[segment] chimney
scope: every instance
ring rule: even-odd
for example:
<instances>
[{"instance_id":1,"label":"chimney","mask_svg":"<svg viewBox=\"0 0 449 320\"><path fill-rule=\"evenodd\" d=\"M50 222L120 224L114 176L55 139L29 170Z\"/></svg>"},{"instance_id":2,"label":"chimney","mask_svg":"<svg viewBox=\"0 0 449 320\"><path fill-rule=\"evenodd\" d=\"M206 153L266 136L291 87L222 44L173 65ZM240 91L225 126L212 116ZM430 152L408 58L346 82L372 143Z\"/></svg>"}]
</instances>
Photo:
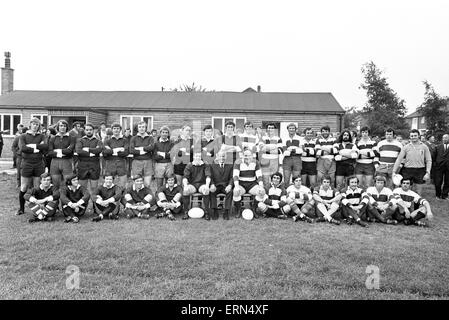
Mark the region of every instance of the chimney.
<instances>
[{"instance_id":1,"label":"chimney","mask_svg":"<svg viewBox=\"0 0 449 320\"><path fill-rule=\"evenodd\" d=\"M257 87L257 92L261 92L261 87L259 84Z\"/></svg>"},{"instance_id":2,"label":"chimney","mask_svg":"<svg viewBox=\"0 0 449 320\"><path fill-rule=\"evenodd\" d=\"M11 56L10 52L6 52L4 53L5 57L5 67L1 69L1 94L4 95L9 93L13 91L13 79L14 69L11 69L10 56Z\"/></svg>"}]
</instances>

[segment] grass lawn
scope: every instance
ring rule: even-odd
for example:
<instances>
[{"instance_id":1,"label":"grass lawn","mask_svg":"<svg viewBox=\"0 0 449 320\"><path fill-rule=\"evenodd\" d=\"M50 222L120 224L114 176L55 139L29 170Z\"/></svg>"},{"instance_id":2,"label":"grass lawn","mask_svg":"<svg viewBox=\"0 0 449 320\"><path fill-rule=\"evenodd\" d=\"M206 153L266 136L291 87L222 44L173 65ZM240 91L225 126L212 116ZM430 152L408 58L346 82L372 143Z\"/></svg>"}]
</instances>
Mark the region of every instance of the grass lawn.
<instances>
[{"instance_id":1,"label":"grass lawn","mask_svg":"<svg viewBox=\"0 0 449 320\"><path fill-rule=\"evenodd\" d=\"M428 187L424 196L430 199L435 218L431 228L427 228L370 224L369 228L343 225L337 226L326 223L312 224L271 219L215 221L193 220L172 222L165 219L103 221L98 223L91 222L91 216L84 217L78 224L64 223L61 216L54 222L28 224L30 213L20 216L14 216L18 203L14 176L0 175L0 235L0 299L449 299L449 201L435 201L433 187ZM379 266L380 286L379 290L368 290L365 285L367 265ZM80 268L80 287L74 290L66 289L66 269L70 264Z\"/></svg>"}]
</instances>

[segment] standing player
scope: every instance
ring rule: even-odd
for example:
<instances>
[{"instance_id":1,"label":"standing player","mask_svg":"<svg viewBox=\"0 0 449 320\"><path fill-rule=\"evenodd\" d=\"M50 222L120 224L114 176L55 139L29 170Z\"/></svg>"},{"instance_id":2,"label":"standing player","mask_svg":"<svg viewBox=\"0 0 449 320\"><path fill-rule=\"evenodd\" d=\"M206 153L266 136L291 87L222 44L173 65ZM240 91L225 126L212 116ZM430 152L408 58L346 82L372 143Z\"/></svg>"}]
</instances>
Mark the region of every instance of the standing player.
<instances>
[{"instance_id":1,"label":"standing player","mask_svg":"<svg viewBox=\"0 0 449 320\"><path fill-rule=\"evenodd\" d=\"M78 178L75 174L66 179L65 186L61 188L60 196L63 213L65 217L65 222L71 222L78 223L80 217L84 215L89 201L90 195L88 191L84 187L79 184Z\"/></svg>"},{"instance_id":2,"label":"standing player","mask_svg":"<svg viewBox=\"0 0 449 320\"><path fill-rule=\"evenodd\" d=\"M327 221L336 225L340 225L340 221L335 218L337 215L340 207L341 195L339 191L335 189L331 186L331 179L329 175L324 175L320 186L314 190L313 194L313 198L315 202L316 206L316 214L318 217L318 221Z\"/></svg>"},{"instance_id":3,"label":"standing player","mask_svg":"<svg viewBox=\"0 0 449 320\"><path fill-rule=\"evenodd\" d=\"M111 175L118 178L118 184L122 189L126 188L127 179L126 164L126 158L129 153L129 145L127 139L125 139L121 133L122 128L120 124L114 123L112 126L112 132L113 134L110 139L106 139L104 144L103 153L105 161L105 175Z\"/></svg>"},{"instance_id":4,"label":"standing player","mask_svg":"<svg viewBox=\"0 0 449 320\"><path fill-rule=\"evenodd\" d=\"M154 176L156 181L157 191L164 185L164 178L166 179L174 174L174 170L173 165L171 161L171 151L174 145L174 144L170 139L170 131L167 126L163 126L160 130L160 136L156 140L154 144L153 156L154 162Z\"/></svg>"},{"instance_id":5,"label":"standing player","mask_svg":"<svg viewBox=\"0 0 449 320\"><path fill-rule=\"evenodd\" d=\"M68 123L64 120L59 120L56 125L57 134L49 139L49 150L47 156L51 158L50 172L53 183L58 190L62 181L73 174L74 170L74 166L72 157L75 149L76 140L75 136L70 136L68 132Z\"/></svg>"},{"instance_id":6,"label":"standing player","mask_svg":"<svg viewBox=\"0 0 449 320\"><path fill-rule=\"evenodd\" d=\"M403 178L401 182L401 187L394 189L393 193L396 199L397 204L397 208L394 214L393 213L393 218L399 222L403 222L407 225L416 225L426 227L427 223L419 220L426 218L430 221L433 219L433 215L430 206L429 202L423 198L418 194L410 189L411 188L412 180L409 178Z\"/></svg>"},{"instance_id":7,"label":"standing player","mask_svg":"<svg viewBox=\"0 0 449 320\"><path fill-rule=\"evenodd\" d=\"M26 201L29 201L29 207L33 213L33 217L28 220L31 224L32 222L45 221L52 221L55 214L58 204L60 195L59 194L59 189L55 188L51 183L51 177L49 173L43 173L40 177L41 181L39 187L35 188L35 187L28 190L24 197Z\"/></svg>"},{"instance_id":8,"label":"standing player","mask_svg":"<svg viewBox=\"0 0 449 320\"><path fill-rule=\"evenodd\" d=\"M374 148L375 156L374 163L376 171L375 174L376 176L380 175L384 176L387 180L386 186L392 189L393 185L392 178L393 172L393 168L396 160L403 147L402 143L394 138L394 131L392 128L388 128L385 132L385 139L379 142Z\"/></svg>"},{"instance_id":9,"label":"standing player","mask_svg":"<svg viewBox=\"0 0 449 320\"><path fill-rule=\"evenodd\" d=\"M80 184L87 189L89 184L92 191L97 189L101 170L100 167L100 154L103 149L103 144L94 134L94 128L92 124L88 123L85 126L85 136L77 140L75 147L75 150L78 155L79 162L78 163L78 175Z\"/></svg>"},{"instance_id":10,"label":"standing player","mask_svg":"<svg viewBox=\"0 0 449 320\"><path fill-rule=\"evenodd\" d=\"M304 130L305 136L303 140L302 166L301 173L302 180L308 187L314 188L317 182L316 177L317 179L316 148L316 139L314 139L314 134L313 129L309 127ZM306 183L308 178L309 184Z\"/></svg>"},{"instance_id":11,"label":"standing player","mask_svg":"<svg viewBox=\"0 0 449 320\"><path fill-rule=\"evenodd\" d=\"M401 173L404 178L409 178L412 182L416 184L416 192L420 195L422 195L422 187L426 180L430 180L430 173L432 166L432 158L429 149L426 144L425 144L419 140L419 131L413 128L410 132L410 143L405 146L404 147L397 158L393 168L393 173L398 173L402 161L405 160Z\"/></svg>"},{"instance_id":12,"label":"standing player","mask_svg":"<svg viewBox=\"0 0 449 320\"><path fill-rule=\"evenodd\" d=\"M376 141L372 140L369 135L371 130L366 126L361 128L361 137L356 145L359 152L358 158L356 159L355 174L359 180L362 188L366 188L373 185L373 179L375 171L374 163L375 153L374 151L377 145Z\"/></svg>"},{"instance_id":13,"label":"standing player","mask_svg":"<svg viewBox=\"0 0 449 320\"><path fill-rule=\"evenodd\" d=\"M245 122L244 127L244 131L240 136L241 143L242 147L242 152L246 149L248 149L252 151L256 158L258 154L258 150L259 138L255 131L252 123L248 121L249 122Z\"/></svg>"},{"instance_id":14,"label":"standing player","mask_svg":"<svg viewBox=\"0 0 449 320\"><path fill-rule=\"evenodd\" d=\"M189 218L188 213L190 205L190 196L197 192L201 193L203 196L203 201L205 216L205 220L210 220L209 194L210 190L209 188L211 180L210 167L205 162L201 160L201 151L194 151L194 157L193 161L186 166L184 171L183 184L183 192L184 216L183 218L184 220Z\"/></svg>"},{"instance_id":15,"label":"standing player","mask_svg":"<svg viewBox=\"0 0 449 320\"><path fill-rule=\"evenodd\" d=\"M213 214L211 218L215 220L219 217L217 202L217 198L216 198L218 194L225 194L225 201L224 208L223 219L229 220L229 212L231 208L232 202L232 197L233 173L233 165L229 163L226 163L226 153L222 151L219 151L214 162L210 166L211 181L210 190L210 201L211 209Z\"/></svg>"},{"instance_id":16,"label":"standing player","mask_svg":"<svg viewBox=\"0 0 449 320\"><path fill-rule=\"evenodd\" d=\"M283 152L282 140L276 133L276 127L274 123L267 123L266 128L267 134L262 138L259 144L260 152L259 156L261 169L263 178L264 188L268 189L270 185L271 175L277 172L283 173L281 154L282 156ZM294 150L296 146L292 146ZM297 150L298 152L301 150Z\"/></svg>"},{"instance_id":17,"label":"standing player","mask_svg":"<svg viewBox=\"0 0 449 320\"><path fill-rule=\"evenodd\" d=\"M262 195L264 192L264 186L262 178L262 174L260 166L257 160L253 159L253 155L252 151L247 149L243 153L243 158L235 162L233 172L234 187L233 192L233 196L234 204L236 212L236 218L239 218L241 215L241 203L242 195L248 193L254 196L258 195L258 194Z\"/></svg>"},{"instance_id":18,"label":"standing player","mask_svg":"<svg viewBox=\"0 0 449 320\"><path fill-rule=\"evenodd\" d=\"M192 162L193 160L194 141L191 135L191 127L187 125L184 125L181 130L181 134L179 139L175 143L172 149L172 158L174 162L174 172L176 176L178 186L181 186L184 173L184 170L188 163Z\"/></svg>"},{"instance_id":19,"label":"standing player","mask_svg":"<svg viewBox=\"0 0 449 320\"><path fill-rule=\"evenodd\" d=\"M16 214L17 215L23 214L24 212L25 201L24 196L28 188L34 187L38 187L41 174L45 172L44 158L44 154L48 149L48 145L46 142L46 138L43 134L39 133L40 125L40 121L37 117L30 120L30 129L20 137L19 142L20 150L22 158L21 165L21 183L19 197L19 209Z\"/></svg>"},{"instance_id":20,"label":"standing player","mask_svg":"<svg viewBox=\"0 0 449 320\"><path fill-rule=\"evenodd\" d=\"M337 152L335 157L336 165L336 181L337 189L340 190L342 189L345 183L345 178L352 176L354 173L354 168L355 160L358 156L358 150L356 145L352 141L351 132L348 130L344 130L341 134L338 140L334 146Z\"/></svg>"},{"instance_id":21,"label":"standing player","mask_svg":"<svg viewBox=\"0 0 449 320\"><path fill-rule=\"evenodd\" d=\"M334 186L335 184L335 179L336 165L334 155L337 154L337 150L334 148L335 140L334 138L330 136L330 129L327 125L320 128L321 137L317 139L316 144L317 168L317 180L321 181L324 175L329 175L331 179L331 185Z\"/></svg>"},{"instance_id":22,"label":"standing player","mask_svg":"<svg viewBox=\"0 0 449 320\"><path fill-rule=\"evenodd\" d=\"M363 227L369 227L361 218L366 216L366 211L369 198L363 190L358 186L359 182L356 176L349 176L348 179L348 186L341 191L342 198L341 205L341 213L345 220L347 224L352 225L354 220L358 224Z\"/></svg>"},{"instance_id":23,"label":"standing player","mask_svg":"<svg viewBox=\"0 0 449 320\"><path fill-rule=\"evenodd\" d=\"M302 163L301 160L301 155L303 155L303 142L301 137L296 134L297 127L294 123L290 123L287 127L288 132L289 136L288 137L283 145L283 160L282 167L284 171L284 183L287 188L290 184L291 180L291 176L297 176L301 174Z\"/></svg>"},{"instance_id":24,"label":"standing player","mask_svg":"<svg viewBox=\"0 0 449 320\"><path fill-rule=\"evenodd\" d=\"M182 198L182 188L176 184L176 177L173 173L167 177L167 181L165 186L161 186L158 191L158 199L157 203L158 207L162 210L162 213L156 214L156 218L160 218L165 216L172 221L176 220L174 214L180 213L182 209L181 196Z\"/></svg>"},{"instance_id":25,"label":"standing player","mask_svg":"<svg viewBox=\"0 0 449 320\"><path fill-rule=\"evenodd\" d=\"M215 155L215 141L213 135L213 129L211 125L206 125L203 129L203 136L201 140L202 159L205 163L210 164L214 163Z\"/></svg>"},{"instance_id":26,"label":"standing player","mask_svg":"<svg viewBox=\"0 0 449 320\"><path fill-rule=\"evenodd\" d=\"M218 141L218 150L226 152L226 159L227 163L234 164L240 157L240 153L243 151L240 136L235 134L235 123L231 121L225 122L225 134L221 136L221 140Z\"/></svg>"},{"instance_id":27,"label":"standing player","mask_svg":"<svg viewBox=\"0 0 449 320\"><path fill-rule=\"evenodd\" d=\"M314 202L311 190L302 184L302 180L300 176L294 176L293 179L293 184L289 186L286 190L287 195L286 202L290 206L293 217L293 221L297 222L298 220L307 221L308 223L312 223L316 222L313 211Z\"/></svg>"},{"instance_id":28,"label":"standing player","mask_svg":"<svg viewBox=\"0 0 449 320\"><path fill-rule=\"evenodd\" d=\"M154 138L146 132L147 127L147 123L144 121L142 121L137 124L137 134L130 139L129 151L133 155L133 159L131 169L131 175L133 176L140 175L144 177L144 182L145 186L149 188L151 184L152 176L154 175L153 160Z\"/></svg>"}]
</instances>

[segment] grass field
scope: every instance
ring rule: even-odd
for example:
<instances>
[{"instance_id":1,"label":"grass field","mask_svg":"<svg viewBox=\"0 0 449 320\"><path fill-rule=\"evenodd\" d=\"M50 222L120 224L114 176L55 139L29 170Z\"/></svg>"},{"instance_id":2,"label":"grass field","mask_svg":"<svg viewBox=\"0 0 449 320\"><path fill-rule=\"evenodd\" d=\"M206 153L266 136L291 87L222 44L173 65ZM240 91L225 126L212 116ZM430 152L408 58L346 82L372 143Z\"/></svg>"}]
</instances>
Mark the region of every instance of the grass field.
<instances>
[{"instance_id":1,"label":"grass field","mask_svg":"<svg viewBox=\"0 0 449 320\"><path fill-rule=\"evenodd\" d=\"M55 222L28 224L29 214L14 216L18 204L13 176L0 175L0 235L0 299L448 299L449 293L449 202L435 201L432 187L427 187L425 195L431 202L435 218L431 228L427 228L370 224L369 229L358 226L298 223L273 219L216 221L194 220L172 222L164 219L103 221L98 223L91 222L91 216L84 217L78 224L64 223L61 215ZM380 285L379 290L368 290L365 285L368 264L379 267ZM66 267L76 265L80 271L79 289L66 289Z\"/></svg>"}]
</instances>

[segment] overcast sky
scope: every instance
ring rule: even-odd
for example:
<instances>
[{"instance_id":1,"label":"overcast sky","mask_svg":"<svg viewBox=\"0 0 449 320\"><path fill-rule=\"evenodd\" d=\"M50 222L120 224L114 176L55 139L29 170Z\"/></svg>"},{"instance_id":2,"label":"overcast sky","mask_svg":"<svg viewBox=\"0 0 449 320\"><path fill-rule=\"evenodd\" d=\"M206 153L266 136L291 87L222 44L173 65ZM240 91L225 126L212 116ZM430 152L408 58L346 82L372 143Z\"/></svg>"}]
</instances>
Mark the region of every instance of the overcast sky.
<instances>
[{"instance_id":1,"label":"overcast sky","mask_svg":"<svg viewBox=\"0 0 449 320\"><path fill-rule=\"evenodd\" d=\"M361 66L371 60L384 71L390 85L406 103L410 113L423 101L424 89L422 80L428 80L441 95L449 95L449 0L403 1L351 1L347 0L331 1L241 1L232 0L224 1L139 1L135 0L119 1L48 1L0 0L0 51L11 51L16 90L118 90L155 91L194 82L210 90L223 91L242 91L248 87L260 85L265 92L332 92L343 107L364 105L367 95L358 87L363 80Z\"/></svg>"}]
</instances>

